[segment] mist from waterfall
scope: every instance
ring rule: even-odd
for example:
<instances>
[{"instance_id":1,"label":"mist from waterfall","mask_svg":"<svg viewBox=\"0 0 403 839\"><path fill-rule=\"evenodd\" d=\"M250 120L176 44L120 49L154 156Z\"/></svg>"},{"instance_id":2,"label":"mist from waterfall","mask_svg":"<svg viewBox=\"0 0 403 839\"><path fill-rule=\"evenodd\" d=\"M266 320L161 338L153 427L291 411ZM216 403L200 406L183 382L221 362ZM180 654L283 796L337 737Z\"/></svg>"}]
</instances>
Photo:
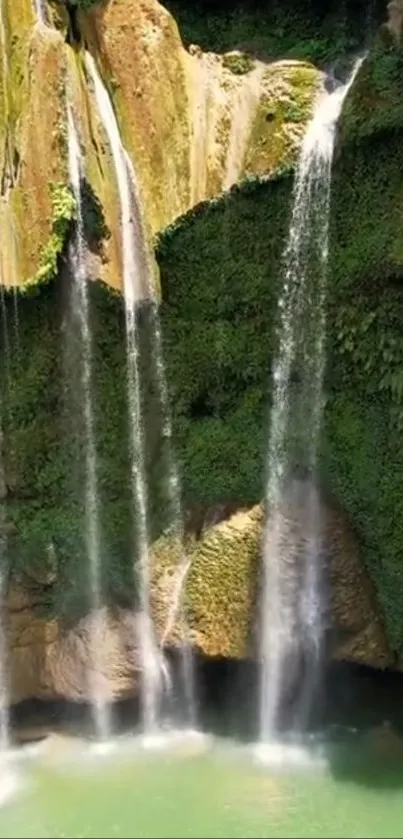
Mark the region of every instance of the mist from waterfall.
<instances>
[{"instance_id":1,"label":"mist from waterfall","mask_svg":"<svg viewBox=\"0 0 403 839\"><path fill-rule=\"evenodd\" d=\"M263 585L261 603L260 691L260 742L269 744L279 731L281 713L291 679L296 676L301 655L306 663L302 678L295 679L302 687L295 717L295 729L302 730L309 711L319 668L323 627L323 610L321 558L321 522L316 480L317 449L323 410L323 379L326 354L326 294L331 173L337 125L345 98L364 59L359 58L348 81L331 92L321 94L303 140L294 183L291 224L283 259L283 274L278 306L278 348L272 371L272 402L268 451L266 496L267 514L263 548ZM303 540L293 519L297 510L303 532Z\"/></svg>"},{"instance_id":2,"label":"mist from waterfall","mask_svg":"<svg viewBox=\"0 0 403 839\"><path fill-rule=\"evenodd\" d=\"M86 66L92 81L101 121L109 141L114 165L121 207L123 278L126 326L129 414L130 418L133 498L133 517L136 522L136 565L139 582L140 619L138 623L141 664L141 699L143 731L147 734L156 731L161 723L161 706L164 687L170 685L163 653L163 643L159 645L156 638L150 608L149 547L147 491L143 431L142 427L138 337L138 317L141 301L145 299L150 316L150 328L153 345L153 356L158 392L163 418L162 434L168 453L167 477L173 534L180 550L180 562L173 579L172 594L175 606L175 620L182 607L182 584L186 576L183 572L187 562L183 546L184 540L179 479L172 448L172 427L163 356L162 339L157 302L153 284L153 274L144 231L135 171L124 147L110 97L100 77L92 56L86 52ZM194 699L192 659L188 645L184 643L181 649L184 700L181 705L182 720L191 725L194 721ZM172 607L167 618L172 618ZM178 594L178 579L181 585Z\"/></svg>"},{"instance_id":3,"label":"mist from waterfall","mask_svg":"<svg viewBox=\"0 0 403 839\"><path fill-rule=\"evenodd\" d=\"M101 622L102 618L101 577L101 540L99 508L97 455L95 441L92 388L92 345L89 316L88 280L86 266L86 248L83 223L82 200L83 161L77 132L71 107L67 104L68 154L69 180L76 202L76 223L75 234L70 249L70 261L72 273L71 305L74 322L78 332L80 352L80 364L78 388L80 395L79 403L82 407L85 449L85 532L84 537L88 566L92 616L90 645L91 669L88 675L93 719L97 739L106 740L110 733L110 717L108 701L106 694L107 686L103 684L101 657L103 638Z\"/></svg>"}]
</instances>

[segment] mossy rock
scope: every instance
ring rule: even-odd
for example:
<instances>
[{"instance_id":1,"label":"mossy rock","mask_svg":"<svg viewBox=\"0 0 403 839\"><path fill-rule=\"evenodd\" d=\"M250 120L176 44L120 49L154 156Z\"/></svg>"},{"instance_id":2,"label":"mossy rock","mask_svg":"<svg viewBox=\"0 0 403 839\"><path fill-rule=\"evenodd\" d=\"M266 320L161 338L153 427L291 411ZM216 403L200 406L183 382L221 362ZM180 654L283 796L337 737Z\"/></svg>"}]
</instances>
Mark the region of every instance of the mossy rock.
<instances>
[{"instance_id":1,"label":"mossy rock","mask_svg":"<svg viewBox=\"0 0 403 839\"><path fill-rule=\"evenodd\" d=\"M152 609L157 631L166 646L174 647L186 639L205 656L236 659L255 658L259 655L259 610L268 606L260 601L262 591L262 545L266 523L262 504L249 509L240 509L220 522L204 529L198 538L188 537L182 555L178 541L166 534L154 545L150 564L151 572ZM363 565L360 548L346 516L319 493L319 505L322 573L331 592L328 601L323 600L326 627L331 629L332 643L327 632L327 648L332 657L379 668L395 666L396 661L388 646L373 588ZM309 523L305 502L310 496L309 488L302 483L283 503L279 547L288 574L292 574L295 586L299 585L299 574L303 571L306 552L311 550ZM171 612L174 595L181 580L181 595L176 615ZM183 576L184 560L189 571Z\"/></svg>"},{"instance_id":2,"label":"mossy rock","mask_svg":"<svg viewBox=\"0 0 403 839\"><path fill-rule=\"evenodd\" d=\"M235 52L237 53L228 53L224 55L222 60L223 66L230 70L235 75L243 75L251 71L254 66L254 62L251 57L244 53Z\"/></svg>"},{"instance_id":3,"label":"mossy rock","mask_svg":"<svg viewBox=\"0 0 403 839\"><path fill-rule=\"evenodd\" d=\"M333 169L328 290L328 353L325 386L326 405L320 451L320 477L349 516L363 546L365 563L374 583L392 651L401 653L403 646L403 588L401 566L403 543L399 523L403 517L401 477L403 467L400 441L403 425L403 345L401 340L403 239L400 221L403 198L403 177L399 160L403 136L393 99L393 127L387 102L373 97L359 98L363 77L360 73L346 106ZM266 183L248 182L218 201L198 207L160 237L157 253L162 279L164 328L179 450L184 465L185 497L192 503L214 504L227 501L253 505L264 495L264 468L271 391L270 372L275 343L274 327L284 244L290 215L291 180L287 175L273 178ZM361 125L374 128L355 133L354 107L356 101ZM370 53L368 68L375 59Z\"/></svg>"}]
</instances>

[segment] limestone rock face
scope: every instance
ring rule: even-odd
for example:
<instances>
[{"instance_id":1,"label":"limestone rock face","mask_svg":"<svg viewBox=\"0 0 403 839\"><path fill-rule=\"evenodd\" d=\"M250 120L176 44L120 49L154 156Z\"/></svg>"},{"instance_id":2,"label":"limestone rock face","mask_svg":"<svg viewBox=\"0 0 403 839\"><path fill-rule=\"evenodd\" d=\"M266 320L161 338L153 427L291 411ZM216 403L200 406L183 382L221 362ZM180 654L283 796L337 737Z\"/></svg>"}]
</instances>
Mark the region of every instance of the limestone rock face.
<instances>
[{"instance_id":1,"label":"limestone rock face","mask_svg":"<svg viewBox=\"0 0 403 839\"><path fill-rule=\"evenodd\" d=\"M260 544L264 519L262 507L258 506L248 511L240 511L202 533L199 541L189 540L188 555L190 563L185 590L185 603L190 639L194 646L207 656L220 656L240 659L256 655L257 633L257 610L260 569ZM332 652L333 658L381 668L394 665L394 658L388 647L373 588L361 560L358 545L343 514L321 501L323 532L322 552L330 573L331 590L329 619L335 639ZM155 546L153 578L153 588L156 618L161 633L167 625L168 603L171 602L174 583L175 550L162 540ZM294 546L302 545L305 538L304 523L298 516L298 510L288 506L284 513L288 533L292 534ZM170 640L173 644L184 633L184 626L177 623L172 628Z\"/></svg>"},{"instance_id":2,"label":"limestone rock face","mask_svg":"<svg viewBox=\"0 0 403 839\"><path fill-rule=\"evenodd\" d=\"M110 701L136 695L138 681L138 657L136 651L136 616L122 610L117 610L112 614L104 608L83 618L78 624L67 630L62 629L56 619L48 620L38 615L34 597L19 585L14 583L10 586L6 602L6 633L10 647L9 671L10 675L10 696L12 703L34 698L45 700L65 699L72 701L88 701L95 692Z\"/></svg>"},{"instance_id":3,"label":"limestone rock face","mask_svg":"<svg viewBox=\"0 0 403 839\"><path fill-rule=\"evenodd\" d=\"M387 25L390 31L399 42L401 41L403 34L403 4L402 0L392 0L387 4L388 14L388 21Z\"/></svg>"},{"instance_id":4,"label":"limestone rock face","mask_svg":"<svg viewBox=\"0 0 403 839\"><path fill-rule=\"evenodd\" d=\"M0 131L3 135L0 159L2 186L0 202L0 233L2 283L9 285L30 280L36 273L45 258L44 252L52 234L52 186L66 180L62 135L63 121L62 99L64 66L63 40L60 34L53 30L45 31L34 27L33 4L28 0L19 0L5 6L6 17L4 27L6 42L2 47L4 53L3 72L3 95L0 99Z\"/></svg>"},{"instance_id":5,"label":"limestone rock face","mask_svg":"<svg viewBox=\"0 0 403 839\"><path fill-rule=\"evenodd\" d=\"M207 526L197 539L189 536L184 557L177 542L163 537L154 546L151 573L152 606L157 636L168 646L174 646L184 636L185 624L178 620L181 600L178 595L182 587L189 636L193 647L206 656L242 659L255 656L257 647L259 575L261 571L260 548L264 519L263 509L260 505L248 510L239 510L217 524L208 525L215 517L209 513L206 518ZM72 701L88 701L95 691L110 701L136 695L140 668L136 641L140 617L120 608L111 612L104 608L87 616L66 631L56 620L41 617L33 592L16 581L10 584L6 598L5 629L10 651L9 667L11 701L16 702L31 698L49 700L62 698ZM331 587L330 618L335 640L332 658L380 668L397 665L388 647L372 586L361 561L358 545L343 514L322 502L323 554L329 565ZM303 521L298 520L298 511L289 506L284 511L288 529L298 550L305 538Z\"/></svg>"},{"instance_id":6,"label":"limestone rock face","mask_svg":"<svg viewBox=\"0 0 403 839\"><path fill-rule=\"evenodd\" d=\"M312 107L321 74L312 65L295 61L281 61L267 64L233 53L223 56L203 52L194 44L186 51L181 41L176 23L170 13L156 0L116 0L112 3L97 5L79 16L80 27L108 85L118 114L123 138L136 170L149 228L155 233L197 203L228 188L246 174L265 174L294 158ZM239 74L238 68L243 60L245 71Z\"/></svg>"},{"instance_id":7,"label":"limestone rock face","mask_svg":"<svg viewBox=\"0 0 403 839\"><path fill-rule=\"evenodd\" d=\"M115 107L122 136L134 168L147 233L151 236L199 202L228 188L246 174L265 174L291 162L297 151L321 76L311 64L290 61L266 64L235 53L222 56L184 48L173 16L156 0L115 0L78 13L76 26L93 57ZM55 252L53 186L68 186L66 102L72 107L84 160L85 177L101 205L108 234L104 236L92 278L103 280L115 288L122 288L120 208L113 161L84 61L83 49L66 43L67 13L65 4L51 4L48 27L37 25L32 0L3 0L0 33L3 61L0 70L0 246L2 283L23 284L38 277Z\"/></svg>"}]
</instances>

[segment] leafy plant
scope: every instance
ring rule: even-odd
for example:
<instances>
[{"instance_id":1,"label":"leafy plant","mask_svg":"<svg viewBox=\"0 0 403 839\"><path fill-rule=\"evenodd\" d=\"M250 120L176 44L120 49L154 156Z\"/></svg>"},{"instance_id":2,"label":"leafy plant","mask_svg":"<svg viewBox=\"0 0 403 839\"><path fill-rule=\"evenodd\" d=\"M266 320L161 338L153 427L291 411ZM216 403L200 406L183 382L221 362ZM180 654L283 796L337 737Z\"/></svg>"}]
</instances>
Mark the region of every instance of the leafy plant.
<instances>
[{"instance_id":1,"label":"leafy plant","mask_svg":"<svg viewBox=\"0 0 403 839\"><path fill-rule=\"evenodd\" d=\"M245 75L253 69L254 65L254 60L244 53L229 53L224 55L222 60L223 66L230 70L234 75Z\"/></svg>"},{"instance_id":2,"label":"leafy plant","mask_svg":"<svg viewBox=\"0 0 403 839\"><path fill-rule=\"evenodd\" d=\"M52 200L52 218L50 239L43 249L40 259L40 266L35 276L28 281L23 287L25 293L40 284L48 282L56 276L58 264L58 259L62 252L71 226L76 216L76 202L71 188L63 183L50 185Z\"/></svg>"}]
</instances>

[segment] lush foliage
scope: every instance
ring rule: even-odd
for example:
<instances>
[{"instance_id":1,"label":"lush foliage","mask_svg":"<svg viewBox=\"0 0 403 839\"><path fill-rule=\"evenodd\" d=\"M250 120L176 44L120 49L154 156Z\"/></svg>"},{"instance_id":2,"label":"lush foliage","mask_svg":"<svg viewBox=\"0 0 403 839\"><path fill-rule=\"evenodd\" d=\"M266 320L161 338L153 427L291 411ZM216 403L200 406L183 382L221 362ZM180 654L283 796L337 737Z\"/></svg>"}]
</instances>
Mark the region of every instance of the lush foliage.
<instances>
[{"instance_id":1,"label":"lush foliage","mask_svg":"<svg viewBox=\"0 0 403 839\"><path fill-rule=\"evenodd\" d=\"M63 250L69 230L76 215L76 208L74 196L70 188L61 182L60 184L51 184L50 187L52 194L52 210L51 233L50 237L41 254L40 262L40 266L36 274L25 284L24 289L27 292L39 283L44 283L48 282L54 278L57 272L58 264L58 260Z\"/></svg>"},{"instance_id":2,"label":"lush foliage","mask_svg":"<svg viewBox=\"0 0 403 839\"><path fill-rule=\"evenodd\" d=\"M403 183L400 160L403 131L399 130L396 105L393 131L390 127L391 102L397 102L402 81L393 71L401 56L388 48L373 55L356 84L341 129L344 145L337 151L333 182L328 310L328 359L325 414L320 465L323 483L347 512L361 540L364 557L373 578L393 648L403 651L403 541L400 524L403 516L401 428L403 420L403 357L402 320L403 236L401 222ZM200 503L249 502L262 498L264 461L275 305L281 266L281 254L289 211L290 183L287 178L266 185L250 183L245 190L236 189L213 205L199 206L160 240L159 251L170 374L188 498ZM361 91L366 90L368 119L373 121L373 106L376 111L376 131L368 136L363 129L357 142L354 102L363 118ZM372 80L381 74L390 96L377 100L378 87ZM368 90L373 90L373 105Z\"/></svg>"},{"instance_id":3,"label":"lush foliage","mask_svg":"<svg viewBox=\"0 0 403 839\"><path fill-rule=\"evenodd\" d=\"M12 572L22 574L42 596L44 607L67 617L74 617L88 607L88 560L85 543L85 466L86 448L83 412L84 396L82 381L82 348L73 301L72 279L66 268L59 275L57 283L36 286L32 293L18 299L18 326L13 293L5 296L7 332L0 363L7 495L5 501L8 542L7 554ZM100 283L90 283L90 303L92 338L92 395L97 456L102 573L105 595L114 602L131 603L135 595L134 577L135 549L135 507L132 502L127 416L124 313L121 297ZM166 442L162 436L161 411L156 391L154 359L151 355L154 312L146 308L139 315L138 328L141 351L141 377L143 420L147 428L146 466L150 490L149 523L152 535L170 522L167 489L161 470L166 474ZM42 582L53 553L57 564L55 579L43 588Z\"/></svg>"},{"instance_id":4,"label":"lush foliage","mask_svg":"<svg viewBox=\"0 0 403 839\"><path fill-rule=\"evenodd\" d=\"M254 63L250 57L244 53L229 53L223 56L223 65L235 75L243 75L249 72L253 69Z\"/></svg>"},{"instance_id":5,"label":"lush foliage","mask_svg":"<svg viewBox=\"0 0 403 839\"><path fill-rule=\"evenodd\" d=\"M325 64L340 58L342 54L362 48L363 36L367 38L378 19L383 20L385 13L382 2L374 2L373 19L368 15L368 0L358 0L354 3L341 4L335 1L324 4L314 0L297 3L285 3L280 0L223 0L219 3L208 0L196 4L189 0L164 0L164 4L173 14L177 20L185 43L198 43L203 49L219 52L226 52L232 49L244 50L252 55L268 58L286 57L310 60L317 64Z\"/></svg>"},{"instance_id":6,"label":"lush foliage","mask_svg":"<svg viewBox=\"0 0 403 839\"><path fill-rule=\"evenodd\" d=\"M83 9L87 9L95 5L101 1L99 0L53 0L53 2L62 2L64 5L72 7L78 7Z\"/></svg>"}]
</instances>

